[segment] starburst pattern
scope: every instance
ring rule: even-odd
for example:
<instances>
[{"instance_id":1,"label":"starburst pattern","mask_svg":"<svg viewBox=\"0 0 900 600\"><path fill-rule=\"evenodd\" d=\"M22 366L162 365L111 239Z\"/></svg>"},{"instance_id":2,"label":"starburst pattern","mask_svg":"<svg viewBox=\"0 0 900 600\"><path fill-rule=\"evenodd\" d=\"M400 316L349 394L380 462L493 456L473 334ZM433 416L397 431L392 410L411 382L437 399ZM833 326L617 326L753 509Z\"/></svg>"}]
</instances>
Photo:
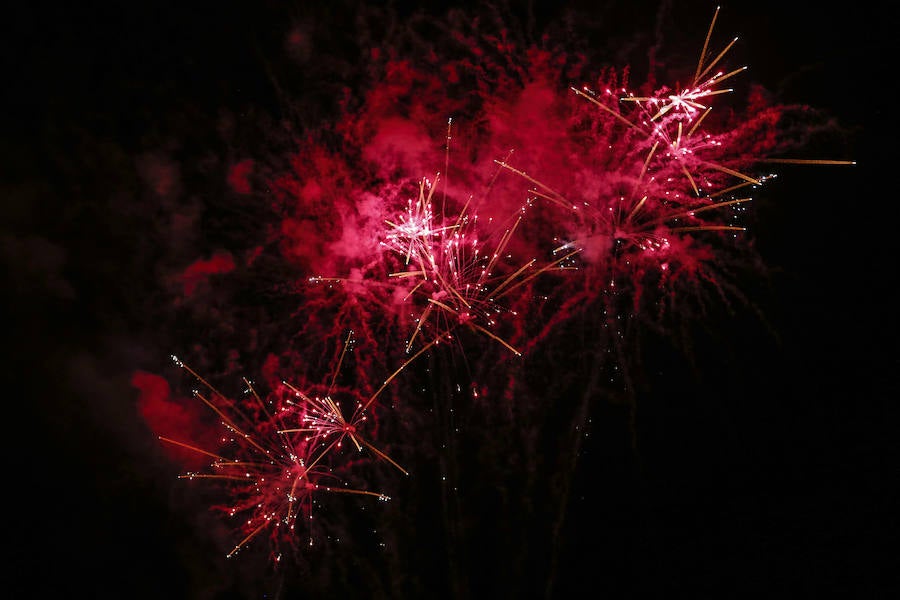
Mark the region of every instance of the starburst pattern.
<instances>
[{"instance_id":1,"label":"starburst pattern","mask_svg":"<svg viewBox=\"0 0 900 600\"><path fill-rule=\"evenodd\" d=\"M160 436L161 441L208 457L211 461L205 470L184 473L180 478L190 480L209 480L221 484L226 495L226 503L212 506L234 521L239 540L226 556L232 557L258 537L266 537L270 543L272 559L277 562L281 561L286 548L297 551L300 534L297 525L305 525L309 545L313 544L311 525L314 506L321 494L351 494L389 500L383 493L349 487L340 477L341 463L337 461L335 452L344 436L352 439L360 451L365 447L400 469L399 465L359 435L357 428L366 420L359 410L350 421L343 419L339 407L330 397L310 398L290 384L284 384L291 394L273 394L264 401L248 379L243 379L246 387L242 400L234 400L221 393L189 366L173 355L174 362L201 383L207 392L196 390L192 393L215 414L223 431L217 449L201 448L188 441ZM284 401L292 397L301 401ZM333 437L326 445L321 443ZM292 427L299 422L302 427Z\"/></svg>"}]
</instances>

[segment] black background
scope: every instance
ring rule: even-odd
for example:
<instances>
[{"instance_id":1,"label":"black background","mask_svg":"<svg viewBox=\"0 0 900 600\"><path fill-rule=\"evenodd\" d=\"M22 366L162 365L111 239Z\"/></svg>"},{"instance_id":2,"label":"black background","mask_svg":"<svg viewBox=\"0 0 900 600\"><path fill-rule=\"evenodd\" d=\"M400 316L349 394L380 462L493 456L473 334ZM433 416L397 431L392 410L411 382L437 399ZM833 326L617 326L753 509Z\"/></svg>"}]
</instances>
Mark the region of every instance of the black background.
<instances>
[{"instance_id":1,"label":"black background","mask_svg":"<svg viewBox=\"0 0 900 600\"><path fill-rule=\"evenodd\" d=\"M759 249L777 269L773 299L765 308L781 336L777 345L746 323L734 322L736 343L727 356L698 340L699 364L708 366L700 384L688 375L649 381L640 416L640 459L632 452L621 408L598 410L574 480L553 577L503 562L521 548L497 548L483 526L484 550L462 585L434 566L405 574L419 585L398 585L386 597L569 597L576 592L619 597L650 593L732 596L748 591L769 596L825 593L882 598L897 592L898 382L895 205L890 62L895 58L886 10L872 4L833 12L818 5L803 9L786 3L758 2L723 7L723 19L745 39L753 77L792 101L809 103L832 114L849 131L842 157L859 161L854 167L815 169L787 166L762 209ZM34 3L5 15L2 233L6 346L5 477L8 598L49 598L78 593L95 598L274 597L269 581L254 590L240 567L222 567L216 550L197 535L195 519L170 508L169 472L136 414L129 374L161 365L170 351L166 319L154 266L186 251L149 224L168 207L147 208L134 166L139 157L174 140L184 155L203 156L202 148L223 110L246 119L285 110L273 81L293 86L310 112L289 118L324 119L333 108L327 65L316 65L317 46L296 80L281 79L285 22L298 14L333 55L349 44L346 24L356 8L352 2L330 2L330 11L266 2L199 7L145 2L110 4L83 2L56 6ZM643 10L613 3L608 10L628 32L652 25L655 3ZM314 586L293 585L295 597L329 595L329 589L364 598L381 594L344 581L330 589L325 575ZM675 2L672 10L702 36L714 5ZM556 19L565 5L590 14L589 4L538 3L537 21ZM522 543L547 544L549 523L523 523ZM425 525L414 542L426 554L442 543ZM242 141L252 154L253 138Z\"/></svg>"}]
</instances>

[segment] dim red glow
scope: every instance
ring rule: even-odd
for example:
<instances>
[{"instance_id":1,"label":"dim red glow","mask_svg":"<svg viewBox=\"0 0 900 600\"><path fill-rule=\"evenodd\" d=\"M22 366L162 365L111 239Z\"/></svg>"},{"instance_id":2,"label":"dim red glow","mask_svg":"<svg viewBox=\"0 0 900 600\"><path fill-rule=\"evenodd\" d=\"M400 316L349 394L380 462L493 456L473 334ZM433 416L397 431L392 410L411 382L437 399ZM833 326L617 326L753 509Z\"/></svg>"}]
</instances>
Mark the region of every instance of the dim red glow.
<instances>
[{"instance_id":1,"label":"dim red glow","mask_svg":"<svg viewBox=\"0 0 900 600\"><path fill-rule=\"evenodd\" d=\"M210 276L214 275L225 274L235 269L235 263L233 257L227 253L221 253L215 255L208 259L197 260L185 269L180 277L185 296L191 296L199 285L208 280Z\"/></svg>"}]
</instances>

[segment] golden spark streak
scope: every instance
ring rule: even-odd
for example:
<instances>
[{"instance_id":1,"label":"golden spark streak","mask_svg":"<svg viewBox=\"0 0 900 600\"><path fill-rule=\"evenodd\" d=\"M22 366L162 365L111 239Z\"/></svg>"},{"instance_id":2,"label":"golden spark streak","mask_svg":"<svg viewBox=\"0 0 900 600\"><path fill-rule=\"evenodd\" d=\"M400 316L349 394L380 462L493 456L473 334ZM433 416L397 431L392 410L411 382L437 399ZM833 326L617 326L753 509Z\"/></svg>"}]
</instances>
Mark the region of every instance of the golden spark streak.
<instances>
[{"instance_id":1,"label":"golden spark streak","mask_svg":"<svg viewBox=\"0 0 900 600\"><path fill-rule=\"evenodd\" d=\"M642 166L642 168L634 187L632 191L632 198L635 194L646 173L649 167L649 164L659 144L659 140L655 141L648 154Z\"/></svg>"},{"instance_id":2,"label":"golden spark streak","mask_svg":"<svg viewBox=\"0 0 900 600\"><path fill-rule=\"evenodd\" d=\"M411 357L408 359L386 379L382 384L363 406L362 410L366 410L377 398L380 394L401 371L413 361L424 353L429 349L439 343L442 338L449 336L449 332L445 332L424 346Z\"/></svg>"},{"instance_id":3,"label":"golden spark streak","mask_svg":"<svg viewBox=\"0 0 900 600\"><path fill-rule=\"evenodd\" d=\"M416 327L406 346L406 352L409 352L415 339L420 332L423 324L430 315L431 311L433 310L433 306L429 302L424 309L417 322Z\"/></svg>"},{"instance_id":4,"label":"golden spark streak","mask_svg":"<svg viewBox=\"0 0 900 600\"><path fill-rule=\"evenodd\" d=\"M500 291L509 285L521 274L531 267L536 261L536 259L532 259L502 281L493 291L491 295L494 299L501 297L506 294L500 294Z\"/></svg>"},{"instance_id":5,"label":"golden spark streak","mask_svg":"<svg viewBox=\"0 0 900 600\"><path fill-rule=\"evenodd\" d=\"M600 102L588 94L574 87L570 87L571 90L587 99L630 127L635 129L640 130L641 128L620 114Z\"/></svg>"},{"instance_id":6,"label":"golden spark streak","mask_svg":"<svg viewBox=\"0 0 900 600\"><path fill-rule=\"evenodd\" d=\"M515 168L503 161L499 161L495 159L495 161L499 166L508 170L525 179L531 183L545 190L550 196L541 194L535 190L530 192L552 201L567 209L575 211L575 209L563 196L543 183L533 178L523 171Z\"/></svg>"},{"instance_id":7,"label":"golden spark streak","mask_svg":"<svg viewBox=\"0 0 900 600\"><path fill-rule=\"evenodd\" d=\"M522 356L521 352L520 352L504 340L483 327L474 323L468 323L468 325L477 330L481 332L503 345L517 356Z\"/></svg>"},{"instance_id":8,"label":"golden spark streak","mask_svg":"<svg viewBox=\"0 0 900 600\"><path fill-rule=\"evenodd\" d=\"M705 111L697 120L691 128L688 133L688 137L692 136L694 132L703 120L710 112L712 109L712 107L708 107Z\"/></svg>"},{"instance_id":9,"label":"golden spark streak","mask_svg":"<svg viewBox=\"0 0 900 600\"><path fill-rule=\"evenodd\" d=\"M326 394L326 396L330 395L335 386L336 380L338 375L352 337L353 332L350 330L343 345L342 351L337 364L334 370L331 383Z\"/></svg>"},{"instance_id":10,"label":"golden spark streak","mask_svg":"<svg viewBox=\"0 0 900 600\"><path fill-rule=\"evenodd\" d=\"M686 165L682 164L681 166L683 172L687 178L696 196L700 196L700 192L693 178L687 169Z\"/></svg>"},{"instance_id":11,"label":"golden spark streak","mask_svg":"<svg viewBox=\"0 0 900 600\"><path fill-rule=\"evenodd\" d=\"M726 74L719 77L714 78L715 82L719 83L729 78L746 70L749 67L743 66L732 71ZM725 92L729 92L733 90L723 90ZM720 91L716 93L721 93Z\"/></svg>"},{"instance_id":12,"label":"golden spark streak","mask_svg":"<svg viewBox=\"0 0 900 600\"><path fill-rule=\"evenodd\" d=\"M260 532L270 523L270 520L265 520L259 527L249 534L236 545L225 557L230 558L235 554L245 545Z\"/></svg>"},{"instance_id":13,"label":"golden spark streak","mask_svg":"<svg viewBox=\"0 0 900 600\"><path fill-rule=\"evenodd\" d=\"M717 56L703 71L703 72L699 74L695 80L695 84L702 77L724 56L738 39L736 36ZM712 24L709 31L712 32Z\"/></svg>"},{"instance_id":14,"label":"golden spark streak","mask_svg":"<svg viewBox=\"0 0 900 600\"><path fill-rule=\"evenodd\" d=\"M322 486L318 486L325 490L332 493L345 493L361 495L369 495L377 497L383 500L389 500L390 498L385 495L380 493L363 490L343 488L337 488Z\"/></svg>"},{"instance_id":15,"label":"golden spark streak","mask_svg":"<svg viewBox=\"0 0 900 600\"><path fill-rule=\"evenodd\" d=\"M191 445L163 436L157 436L162 441L182 447L205 455L218 460L225 461L229 460L223 457Z\"/></svg>"},{"instance_id":16,"label":"golden spark streak","mask_svg":"<svg viewBox=\"0 0 900 600\"><path fill-rule=\"evenodd\" d=\"M705 59L709 43L720 8L717 6L711 22L707 32L698 62L693 81L694 81L695 86L701 75L700 72L703 67L702 66Z\"/></svg>"},{"instance_id":17,"label":"golden spark streak","mask_svg":"<svg viewBox=\"0 0 900 600\"><path fill-rule=\"evenodd\" d=\"M760 181L749 176L734 170L717 164L703 161L705 162L701 163L714 169L734 176L744 180L752 184L759 185L762 183Z\"/></svg>"},{"instance_id":18,"label":"golden spark streak","mask_svg":"<svg viewBox=\"0 0 900 600\"><path fill-rule=\"evenodd\" d=\"M265 455L269 455L270 451L264 448L254 441L250 435L246 433L219 409L215 406L206 398L198 392L194 393L198 397L217 414L222 418L225 425L233 430L255 448Z\"/></svg>"},{"instance_id":19,"label":"golden spark streak","mask_svg":"<svg viewBox=\"0 0 900 600\"><path fill-rule=\"evenodd\" d=\"M626 218L625 223L629 223L634 216L640 209L646 201L648 197L645 194L635 205L629 213Z\"/></svg>"},{"instance_id":20,"label":"golden spark streak","mask_svg":"<svg viewBox=\"0 0 900 600\"><path fill-rule=\"evenodd\" d=\"M728 193L737 189L745 187L749 185L754 185L754 182L749 181L745 181L713 193L709 195L710 198L714 198Z\"/></svg>"},{"instance_id":21,"label":"golden spark streak","mask_svg":"<svg viewBox=\"0 0 900 600\"><path fill-rule=\"evenodd\" d=\"M767 159L762 159L758 162L769 163L800 164L831 165L857 165L856 161L846 160L807 159L774 158L769 158Z\"/></svg>"},{"instance_id":22,"label":"golden spark streak","mask_svg":"<svg viewBox=\"0 0 900 600\"><path fill-rule=\"evenodd\" d=\"M386 454L365 440L360 438L361 443L378 456L393 465L405 475L410 475L407 471L392 459Z\"/></svg>"},{"instance_id":23,"label":"golden spark streak","mask_svg":"<svg viewBox=\"0 0 900 600\"><path fill-rule=\"evenodd\" d=\"M526 278L522 279L514 285L508 288L501 294L493 297L496 299L508 294L522 285L541 274L554 268L567 259L581 252L581 249L576 249L562 257L537 270Z\"/></svg>"}]
</instances>

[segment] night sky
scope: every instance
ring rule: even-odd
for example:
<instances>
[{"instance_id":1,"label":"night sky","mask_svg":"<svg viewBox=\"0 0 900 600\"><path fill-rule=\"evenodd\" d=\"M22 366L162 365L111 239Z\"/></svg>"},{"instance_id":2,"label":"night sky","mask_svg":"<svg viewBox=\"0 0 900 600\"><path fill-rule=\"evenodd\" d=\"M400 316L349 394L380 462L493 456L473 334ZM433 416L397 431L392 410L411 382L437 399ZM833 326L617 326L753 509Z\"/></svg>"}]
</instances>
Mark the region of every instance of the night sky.
<instances>
[{"instance_id":1,"label":"night sky","mask_svg":"<svg viewBox=\"0 0 900 600\"><path fill-rule=\"evenodd\" d=\"M0 223L7 339L4 378L6 405L7 598L56 598L78 593L91 598L569 598L578 593L619 598L650 594L886 597L898 591L898 419L897 282L890 94L892 41L885 10L802 11L779 2L721 4L718 39L740 36L735 52L750 68L744 77L780 103L808 105L828 117L792 154L858 161L853 166L781 165L750 207L753 238L767 274L737 279L751 306L680 316L679 336L649 330L630 358L631 394L597 382L586 317L563 323L515 366L472 343L471 368L444 347L407 372L378 419L380 439L411 472L406 478L381 464L359 479L392 497L388 504L339 496L321 501L322 537L296 561L271 569L264 548L225 559L235 537L209 506L222 499L176 477L184 470L164 448L138 381L168 382L173 402L191 402L192 381L169 358L174 353L234 392L242 375L257 379L275 354L305 378L327 380L342 327L331 328L335 307L309 302L301 282L311 267L333 263L314 232L302 256L271 241L286 229L274 182L309 131L321 145L341 146L342 110L355 110L384 55L454 61L465 46L454 27L480 17L484 32L506 27L512 42L570 44L592 64L645 67L648 48L657 48L662 69L691 69L716 5L704 2L534 2L475 9L476 3L393 4L385 8L338 0L311 7L303 2L226 3L212 10L161 2L24 4L5 17L2 219ZM481 383L506 368L521 392L477 403L454 383L462 371ZM374 380L391 371L387 354L371 354L362 336L347 369L375 369ZM313 232L327 220L327 206L304 222ZM433 105L435 129L445 127L448 113ZM371 180L351 172L353 189L365 189ZM417 397L397 408L403 384Z\"/></svg>"}]
</instances>

